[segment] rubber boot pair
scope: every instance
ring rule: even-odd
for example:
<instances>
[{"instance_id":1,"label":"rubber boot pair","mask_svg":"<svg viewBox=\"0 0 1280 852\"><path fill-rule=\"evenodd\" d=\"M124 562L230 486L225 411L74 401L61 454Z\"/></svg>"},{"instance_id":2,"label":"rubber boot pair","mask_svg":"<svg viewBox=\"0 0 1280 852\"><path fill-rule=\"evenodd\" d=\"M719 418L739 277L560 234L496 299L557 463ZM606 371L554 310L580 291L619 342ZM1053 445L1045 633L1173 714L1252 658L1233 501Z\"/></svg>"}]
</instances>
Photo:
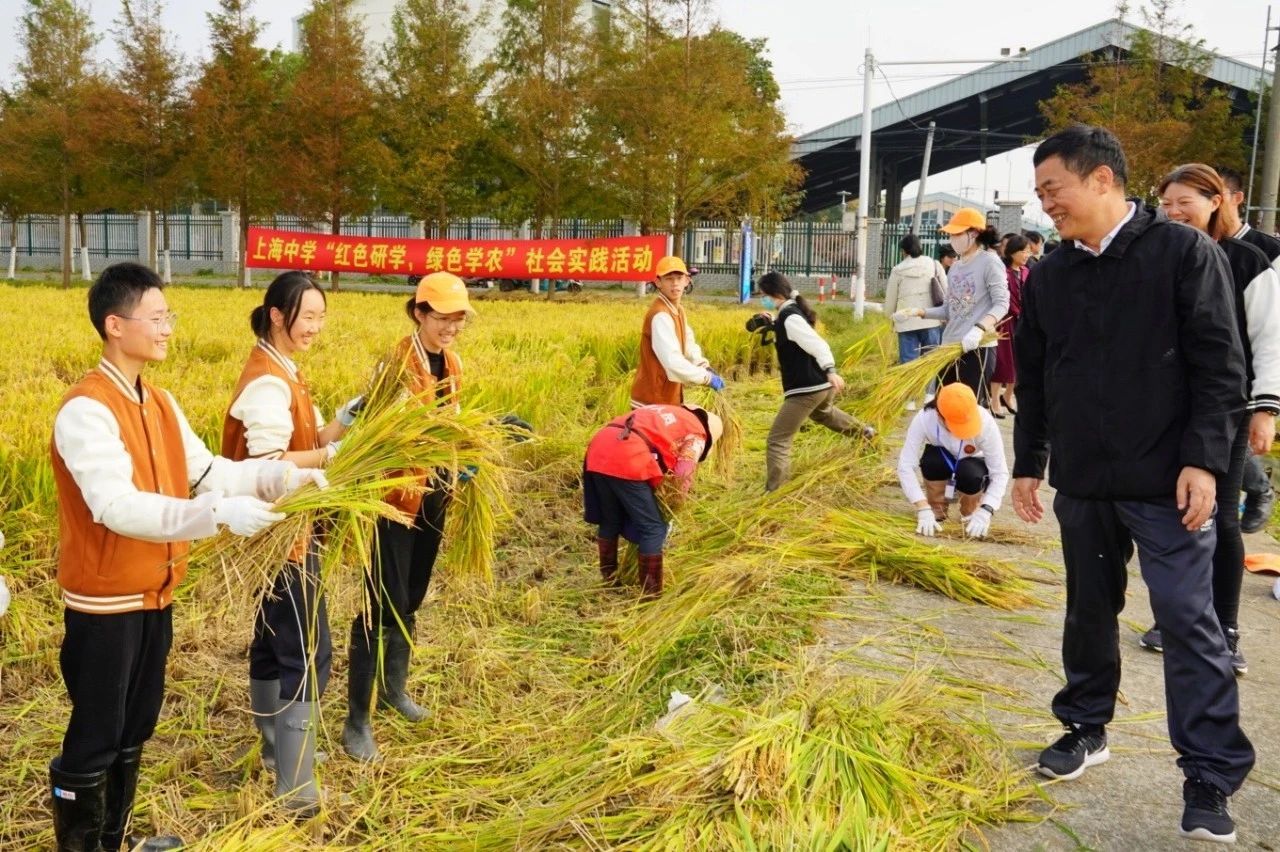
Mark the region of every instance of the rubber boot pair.
<instances>
[{"instance_id":1,"label":"rubber boot pair","mask_svg":"<svg viewBox=\"0 0 1280 852\"><path fill-rule=\"evenodd\" d=\"M639 570L643 597L649 599L657 598L661 595L663 588L663 553L653 554L640 554L638 558L639 562Z\"/></svg>"},{"instance_id":2,"label":"rubber boot pair","mask_svg":"<svg viewBox=\"0 0 1280 852\"><path fill-rule=\"evenodd\" d=\"M940 522L946 521L949 511L949 502L946 496L946 489L947 483L943 481L933 481L925 480L925 488L926 500L934 512L935 518Z\"/></svg>"},{"instance_id":3,"label":"rubber boot pair","mask_svg":"<svg viewBox=\"0 0 1280 852\"><path fill-rule=\"evenodd\" d=\"M597 542L600 570L603 582L607 585L617 587L619 583L617 578L618 564L618 554L619 544L617 538L610 538L597 537Z\"/></svg>"},{"instance_id":4,"label":"rubber boot pair","mask_svg":"<svg viewBox=\"0 0 1280 852\"><path fill-rule=\"evenodd\" d=\"M317 703L303 701L287 701L274 716L276 769L275 795L286 811L298 819L307 819L319 813L321 802L320 789L314 774L317 732L316 717Z\"/></svg>"},{"instance_id":5,"label":"rubber boot pair","mask_svg":"<svg viewBox=\"0 0 1280 852\"><path fill-rule=\"evenodd\" d=\"M390 630L367 633L362 619L358 618L352 624L348 678L348 716L344 724L342 740L344 749L351 757L365 762L378 759L379 753L372 734L370 720L374 691L378 692L377 707L392 709L408 721L418 723L427 717L428 711L412 700L406 690L411 647L407 638L398 626ZM382 678L378 680L376 652L380 645L383 653ZM405 624L406 630L412 630L412 621Z\"/></svg>"},{"instance_id":6,"label":"rubber boot pair","mask_svg":"<svg viewBox=\"0 0 1280 852\"><path fill-rule=\"evenodd\" d=\"M168 835L149 838L127 832L136 795L142 746L134 746L120 751L114 764L106 771L87 774L68 773L60 769L58 758L50 764L50 779L56 839L58 852L118 852L127 841L126 849L144 852L159 852L181 848L184 842L176 836Z\"/></svg>"}]
</instances>

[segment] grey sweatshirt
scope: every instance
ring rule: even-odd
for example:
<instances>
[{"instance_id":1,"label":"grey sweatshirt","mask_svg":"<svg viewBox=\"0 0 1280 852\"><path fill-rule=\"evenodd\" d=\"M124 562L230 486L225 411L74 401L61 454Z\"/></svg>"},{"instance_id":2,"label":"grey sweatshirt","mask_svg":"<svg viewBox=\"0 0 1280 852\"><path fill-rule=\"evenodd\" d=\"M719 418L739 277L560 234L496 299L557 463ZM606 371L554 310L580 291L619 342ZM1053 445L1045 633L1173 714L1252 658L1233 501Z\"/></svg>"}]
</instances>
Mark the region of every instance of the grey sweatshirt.
<instances>
[{"instance_id":1,"label":"grey sweatshirt","mask_svg":"<svg viewBox=\"0 0 1280 852\"><path fill-rule=\"evenodd\" d=\"M981 249L967 259L956 260L947 274L947 297L943 305L925 309L925 318L945 320L941 343L946 344L959 342L984 316L991 315L997 322L1008 313L1010 300L1005 268L1001 260L992 251Z\"/></svg>"}]
</instances>

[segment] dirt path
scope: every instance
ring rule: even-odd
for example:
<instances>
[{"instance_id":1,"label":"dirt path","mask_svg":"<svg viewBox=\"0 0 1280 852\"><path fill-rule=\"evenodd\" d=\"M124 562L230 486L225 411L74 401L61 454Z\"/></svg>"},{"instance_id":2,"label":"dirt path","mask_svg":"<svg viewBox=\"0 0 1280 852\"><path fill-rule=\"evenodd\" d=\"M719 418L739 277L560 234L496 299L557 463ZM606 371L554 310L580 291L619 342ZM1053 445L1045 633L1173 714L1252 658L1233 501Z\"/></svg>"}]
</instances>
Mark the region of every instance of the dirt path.
<instances>
[{"instance_id":1,"label":"dirt path","mask_svg":"<svg viewBox=\"0 0 1280 852\"><path fill-rule=\"evenodd\" d=\"M908 662L947 666L963 680L990 685L989 719L1005 737L1017 763L1032 767L1039 750L1061 732L1049 709L1050 700L1061 684L1060 635L1065 598L1057 525L1051 514L1036 528L1020 523L1007 505L997 514L996 525L1036 536L1041 540L1023 545L981 545L982 552L1017 561L1036 582L1036 595L1045 606L1008 613L949 601L906 587L880 586L875 604L850 604L850 620L833 621L826 630L827 652L834 655L865 641L869 622L900 635L879 652ZM1043 790L1055 803L1036 807L1036 822L1003 825L985 833L985 842L999 852L1031 850L1164 850L1200 846L1178 838L1182 776L1167 738L1161 659L1138 646L1138 638L1151 622L1149 604L1136 559L1130 565L1127 604L1121 616L1122 694L1109 735L1112 759L1073 782L1045 784ZM1231 801L1241 850L1280 850L1280 602L1271 597L1272 578L1245 574L1241 612L1242 648L1249 662L1249 673L1240 680L1243 724L1259 755L1254 773ZM1246 535L1246 552L1280 552L1280 548L1268 534ZM897 488L884 493L906 512ZM1052 493L1046 484L1041 496L1050 506Z\"/></svg>"}]
</instances>

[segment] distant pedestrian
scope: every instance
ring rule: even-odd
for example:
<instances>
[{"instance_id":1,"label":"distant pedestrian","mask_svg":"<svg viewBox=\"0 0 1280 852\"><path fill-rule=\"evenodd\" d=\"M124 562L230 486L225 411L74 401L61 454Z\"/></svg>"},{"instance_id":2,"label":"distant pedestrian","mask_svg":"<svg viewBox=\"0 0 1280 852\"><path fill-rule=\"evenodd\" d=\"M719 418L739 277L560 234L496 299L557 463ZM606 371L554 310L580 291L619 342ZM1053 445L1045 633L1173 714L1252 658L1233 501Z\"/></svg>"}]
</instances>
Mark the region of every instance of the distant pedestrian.
<instances>
[{"instance_id":1,"label":"distant pedestrian","mask_svg":"<svg viewBox=\"0 0 1280 852\"><path fill-rule=\"evenodd\" d=\"M944 303L946 291L946 271L940 262L923 255L919 237L909 234L900 240L899 247L904 257L891 271L885 293L884 312L893 318L894 329L898 337L899 363L907 363L918 358L923 351L937 346L941 340L941 320L907 315L906 309L927 310Z\"/></svg>"},{"instance_id":2,"label":"distant pedestrian","mask_svg":"<svg viewBox=\"0 0 1280 852\"><path fill-rule=\"evenodd\" d=\"M1011 234L1006 241L1003 260L1006 268L1006 276L1010 300L1009 312L996 327L1001 336L996 346L996 361L991 383L990 398L992 415L998 419L1004 419L1005 411L1016 415L1016 409L1010 399L1016 380L1016 374L1012 341L1018 317L1021 311L1021 292L1028 273L1027 262L1030 252L1026 238L1018 234Z\"/></svg>"},{"instance_id":3,"label":"distant pedestrian","mask_svg":"<svg viewBox=\"0 0 1280 852\"><path fill-rule=\"evenodd\" d=\"M1029 266L1033 265L1041 260L1043 256L1045 243L1044 237L1039 231L1032 229L1027 229L1023 231L1023 235L1028 241L1029 254L1027 264Z\"/></svg>"}]
</instances>

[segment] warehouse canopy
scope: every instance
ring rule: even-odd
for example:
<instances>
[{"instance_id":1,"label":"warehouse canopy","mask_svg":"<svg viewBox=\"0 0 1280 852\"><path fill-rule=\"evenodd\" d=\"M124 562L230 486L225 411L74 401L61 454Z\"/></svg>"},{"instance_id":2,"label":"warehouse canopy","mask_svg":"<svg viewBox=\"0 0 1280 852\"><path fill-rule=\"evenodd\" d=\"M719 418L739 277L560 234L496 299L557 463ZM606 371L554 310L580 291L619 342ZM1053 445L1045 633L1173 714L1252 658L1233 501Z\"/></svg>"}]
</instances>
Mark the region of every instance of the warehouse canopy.
<instances>
[{"instance_id":1,"label":"warehouse canopy","mask_svg":"<svg viewBox=\"0 0 1280 852\"><path fill-rule=\"evenodd\" d=\"M903 185L920 177L926 126L933 120L937 126L929 173L942 172L1020 147L1045 130L1037 103L1050 97L1058 85L1083 81L1086 71L1085 58L1124 54L1137 27L1115 18L1022 53L1024 62L998 62L875 108L872 115L873 198L884 188L891 209L879 213L893 219ZM856 197L859 180L859 141L863 116L858 114L800 136L793 145L792 156L807 171L802 206L807 213L837 205L841 189ZM1252 92L1256 92L1261 69L1214 53L1205 77L1229 91L1236 111L1253 113Z\"/></svg>"}]
</instances>

